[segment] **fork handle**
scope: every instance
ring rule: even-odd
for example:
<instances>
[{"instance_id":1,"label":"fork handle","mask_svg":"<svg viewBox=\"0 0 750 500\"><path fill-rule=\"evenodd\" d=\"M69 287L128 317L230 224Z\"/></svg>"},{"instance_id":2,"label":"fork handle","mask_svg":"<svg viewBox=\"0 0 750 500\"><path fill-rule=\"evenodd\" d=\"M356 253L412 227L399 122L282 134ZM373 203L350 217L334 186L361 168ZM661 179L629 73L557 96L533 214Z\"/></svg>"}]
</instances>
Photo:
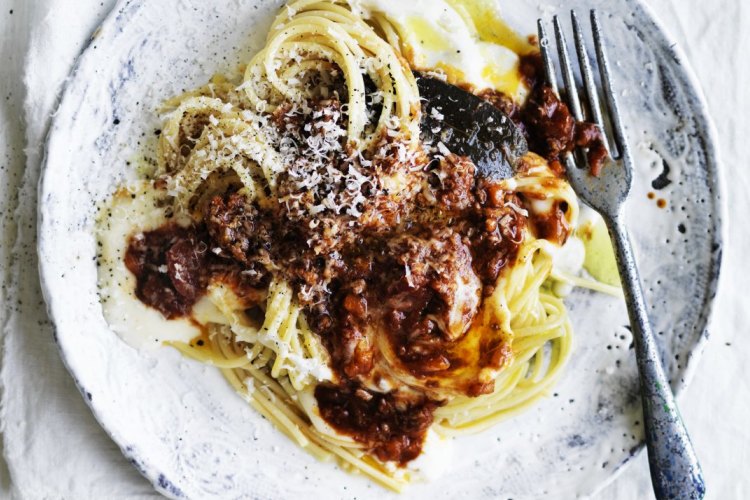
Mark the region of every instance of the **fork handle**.
<instances>
[{"instance_id":1,"label":"fork handle","mask_svg":"<svg viewBox=\"0 0 750 500\"><path fill-rule=\"evenodd\" d=\"M652 483L656 499L702 499L706 491L702 471L680 414L661 362L659 353L649 321L641 284L632 248L627 232L619 217L604 216L614 247L632 329L640 381L646 439Z\"/></svg>"}]
</instances>

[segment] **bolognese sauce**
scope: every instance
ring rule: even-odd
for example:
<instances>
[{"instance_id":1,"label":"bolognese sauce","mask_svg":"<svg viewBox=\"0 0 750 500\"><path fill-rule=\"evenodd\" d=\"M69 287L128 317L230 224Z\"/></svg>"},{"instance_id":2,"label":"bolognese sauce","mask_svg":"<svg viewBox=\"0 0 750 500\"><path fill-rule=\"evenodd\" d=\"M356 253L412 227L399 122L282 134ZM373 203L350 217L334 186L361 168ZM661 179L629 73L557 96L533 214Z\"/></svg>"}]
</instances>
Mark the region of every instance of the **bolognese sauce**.
<instances>
[{"instance_id":1,"label":"bolognese sauce","mask_svg":"<svg viewBox=\"0 0 750 500\"><path fill-rule=\"evenodd\" d=\"M378 154L353 160L342 136L332 135L346 118L335 97L309 103L309 114L301 117L282 107L274 116L274 124L287 135L303 169L321 169L322 175L334 174L326 185L304 186L293 171L279 175L277 200L260 202L231 187L200 202L199 221L187 228L172 224L130 238L125 263L137 279L136 296L145 304L158 310L167 318L186 316L214 280L226 281L251 308L274 273L290 282L311 326L328 350L336 380L316 386L315 395L321 417L337 430L350 435L380 459L404 464L418 456L435 410L442 404L437 389L471 397L492 392L495 383L485 375L487 369L499 369L513 356L497 325L486 326L475 339L465 335L480 312L482 300L492 294L500 275L514 262L528 226L537 236L562 244L570 232L561 203L542 216L524 210L526 200L503 188L501 183L479 176L471 160L438 150L404 158L400 137L387 135L377 143ZM533 151L553 159L576 144L590 144L600 138L589 128L576 124L565 106L547 88L536 85L528 105L519 110L503 95L486 93L481 95L524 125ZM371 383L388 377L379 367L384 358L408 375L415 389L406 394L389 389L374 390ZM352 160L367 165L372 177L335 175L351 171ZM328 203L325 210L312 213L304 208L310 203Z\"/></svg>"}]
</instances>

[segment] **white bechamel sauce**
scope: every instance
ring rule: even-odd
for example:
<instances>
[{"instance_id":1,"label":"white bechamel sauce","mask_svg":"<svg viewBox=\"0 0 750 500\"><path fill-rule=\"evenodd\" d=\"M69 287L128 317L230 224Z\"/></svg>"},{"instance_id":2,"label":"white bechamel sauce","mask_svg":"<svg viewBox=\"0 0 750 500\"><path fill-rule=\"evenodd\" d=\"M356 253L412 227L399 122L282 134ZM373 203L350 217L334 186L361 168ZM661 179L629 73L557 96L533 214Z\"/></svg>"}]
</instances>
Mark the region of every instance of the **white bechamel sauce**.
<instances>
[{"instance_id":1,"label":"white bechamel sauce","mask_svg":"<svg viewBox=\"0 0 750 500\"><path fill-rule=\"evenodd\" d=\"M139 232L156 229L167 221L163 209L156 206L158 193L146 182L139 182L118 190L107 206L102 208L98 228L98 240L100 244L100 252L98 278L103 313L111 329L130 345L139 349L156 349L165 341L178 341L187 342L200 334L199 328L186 319L167 320L160 312L143 304L135 295L136 278L125 266L125 254L130 236ZM207 309L201 305L202 310Z\"/></svg>"},{"instance_id":2,"label":"white bechamel sauce","mask_svg":"<svg viewBox=\"0 0 750 500\"><path fill-rule=\"evenodd\" d=\"M583 267L586 252L584 244L582 240L575 236L571 236L561 248L554 245L549 246L548 251L552 256L555 268L567 273L577 275Z\"/></svg>"},{"instance_id":3,"label":"white bechamel sauce","mask_svg":"<svg viewBox=\"0 0 750 500\"><path fill-rule=\"evenodd\" d=\"M414 460L407 464L408 470L412 472L414 480L421 481L433 481L441 478L444 474L450 470L453 462L454 452L453 440L446 438L440 436L432 430L428 430L426 435L421 454Z\"/></svg>"}]
</instances>

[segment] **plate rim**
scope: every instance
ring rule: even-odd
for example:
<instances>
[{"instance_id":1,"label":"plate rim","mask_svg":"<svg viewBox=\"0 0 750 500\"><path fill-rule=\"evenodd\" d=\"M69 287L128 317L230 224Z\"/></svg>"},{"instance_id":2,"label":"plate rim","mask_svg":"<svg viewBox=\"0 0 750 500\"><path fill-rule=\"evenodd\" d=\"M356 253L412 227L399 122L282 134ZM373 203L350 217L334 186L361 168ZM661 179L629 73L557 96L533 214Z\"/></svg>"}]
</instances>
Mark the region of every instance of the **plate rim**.
<instances>
[{"instance_id":1,"label":"plate rim","mask_svg":"<svg viewBox=\"0 0 750 500\"><path fill-rule=\"evenodd\" d=\"M714 219L714 229L711 244L716 250L711 257L708 280L705 286L707 299L703 304L696 328L701 332L690 351L690 355L684 365L682 376L672 383L673 390L678 400L692 380L709 338L722 273L724 237L727 229L727 204L724 195L726 191L723 164L719 146L718 133L710 113L703 89L687 56L649 4L643 0L614 0L632 4L635 10L641 9L641 15L636 17L648 19L654 26L655 47L664 55L670 56L674 63L671 67L678 78L684 82L692 103L690 109L698 126L703 132L700 136L706 159L707 180L712 187L711 196L712 215ZM145 479L149 481L156 491L170 498L183 498L185 494L162 473L137 457L125 444L126 440L115 430L105 425L106 418L93 401L87 395L86 389L68 360L64 343L60 338L55 312L60 302L49 288L45 276L52 271L43 260L45 236L52 232L43 209L44 194L48 192L46 180L50 160L48 152L60 117L59 111L73 95L69 91L81 65L89 54L99 32L117 21L118 13L133 4L143 3L143 0L117 0L102 22L93 30L74 61L53 105L54 110L44 137L43 152L37 188L37 203L36 214L37 233L36 249L40 284L46 310L52 325L53 338L63 363L85 403L101 428L120 450L122 454ZM595 495L611 484L619 477L634 458L640 455L646 445L642 439L636 447L636 451L613 468L612 472L591 491L589 495Z\"/></svg>"}]
</instances>

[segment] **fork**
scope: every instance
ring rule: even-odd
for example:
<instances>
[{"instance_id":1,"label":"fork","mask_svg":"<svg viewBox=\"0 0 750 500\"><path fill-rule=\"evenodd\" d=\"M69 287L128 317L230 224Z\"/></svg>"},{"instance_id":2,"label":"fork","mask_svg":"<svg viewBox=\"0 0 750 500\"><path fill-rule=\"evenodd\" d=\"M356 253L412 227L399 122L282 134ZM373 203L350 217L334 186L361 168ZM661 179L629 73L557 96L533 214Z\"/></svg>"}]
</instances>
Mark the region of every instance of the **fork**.
<instances>
[{"instance_id":1,"label":"fork","mask_svg":"<svg viewBox=\"0 0 750 500\"><path fill-rule=\"evenodd\" d=\"M622 207L632 186L633 168L632 158L621 120L618 104L611 81L610 67L602 40L602 29L596 10L591 10L591 22L597 63L600 73L604 106L600 106L600 92L595 81L590 58L587 52L582 29L575 12L571 12L575 44L588 110L582 106L562 24L556 15L553 20L555 35L562 74L562 89L559 89L548 36L542 19L538 20L539 43L547 82L558 96L562 93L576 121L588 120L596 124L603 134L609 157L599 176L594 178L585 167L585 154L567 153L564 158L569 182L580 198L588 205L601 214L607 226L614 247L631 325L640 381L646 440L653 488L657 499L703 499L705 492L703 475L665 374L647 314L642 288L630 240L622 219ZM606 133L604 115L608 111L607 119L611 126L611 138Z\"/></svg>"}]
</instances>

